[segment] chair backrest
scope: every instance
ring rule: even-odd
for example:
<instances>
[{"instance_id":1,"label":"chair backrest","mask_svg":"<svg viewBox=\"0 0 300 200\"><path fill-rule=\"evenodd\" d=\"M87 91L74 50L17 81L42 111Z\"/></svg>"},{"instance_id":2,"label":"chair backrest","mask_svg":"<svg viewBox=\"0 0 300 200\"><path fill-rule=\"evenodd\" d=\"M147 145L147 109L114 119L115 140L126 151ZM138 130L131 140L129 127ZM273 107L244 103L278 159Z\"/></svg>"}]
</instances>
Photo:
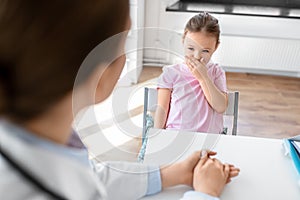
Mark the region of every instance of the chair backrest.
<instances>
[{"instance_id":1,"label":"chair backrest","mask_svg":"<svg viewBox=\"0 0 300 200\"><path fill-rule=\"evenodd\" d=\"M143 119L143 137L145 136L146 132L147 118L147 114L153 117L154 117L154 112L156 111L157 103L157 89L155 88L149 88L145 87L144 90L144 102Z\"/></svg>"},{"instance_id":2,"label":"chair backrest","mask_svg":"<svg viewBox=\"0 0 300 200\"><path fill-rule=\"evenodd\" d=\"M158 93L156 88L145 88L145 96L144 103L146 103L147 107L146 106L147 110L147 111L154 112L156 111L157 103L157 95L158 97L157 93ZM144 105L145 107L145 104Z\"/></svg>"},{"instance_id":3,"label":"chair backrest","mask_svg":"<svg viewBox=\"0 0 300 200\"><path fill-rule=\"evenodd\" d=\"M237 135L237 128L238 110L239 96L239 92L237 91L229 91L228 94L228 106L224 114L225 115L233 116L232 134L233 135Z\"/></svg>"},{"instance_id":4,"label":"chair backrest","mask_svg":"<svg viewBox=\"0 0 300 200\"><path fill-rule=\"evenodd\" d=\"M138 162L143 162L146 150L147 140L147 134L149 129L154 126L154 115L156 110L157 104L157 89L153 88L149 88L145 87L144 90L144 101L143 120L143 125L142 140L142 144L140 150L138 154Z\"/></svg>"}]
</instances>

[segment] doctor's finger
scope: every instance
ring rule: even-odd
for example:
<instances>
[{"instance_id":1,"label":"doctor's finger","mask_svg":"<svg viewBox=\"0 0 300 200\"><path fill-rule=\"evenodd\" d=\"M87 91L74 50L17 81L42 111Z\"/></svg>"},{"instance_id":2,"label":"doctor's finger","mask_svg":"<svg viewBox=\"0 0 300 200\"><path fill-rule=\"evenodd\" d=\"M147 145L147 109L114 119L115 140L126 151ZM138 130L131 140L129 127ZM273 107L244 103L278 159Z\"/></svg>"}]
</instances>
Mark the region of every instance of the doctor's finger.
<instances>
[{"instance_id":1,"label":"doctor's finger","mask_svg":"<svg viewBox=\"0 0 300 200\"><path fill-rule=\"evenodd\" d=\"M200 158L199 155L201 151L196 151L188 157L186 161L189 162L190 165L193 166L197 166L195 165L199 162Z\"/></svg>"},{"instance_id":2,"label":"doctor's finger","mask_svg":"<svg viewBox=\"0 0 300 200\"><path fill-rule=\"evenodd\" d=\"M217 154L217 152L212 151L208 151L208 155L211 156L213 156Z\"/></svg>"},{"instance_id":3,"label":"doctor's finger","mask_svg":"<svg viewBox=\"0 0 300 200\"><path fill-rule=\"evenodd\" d=\"M235 177L239 175L240 171L238 168L232 169L230 167L230 172L229 176L231 177Z\"/></svg>"},{"instance_id":4,"label":"doctor's finger","mask_svg":"<svg viewBox=\"0 0 300 200\"><path fill-rule=\"evenodd\" d=\"M209 158L208 154L206 150L202 150L199 157L200 157L200 161L198 162L197 167L199 166L203 166Z\"/></svg>"},{"instance_id":5,"label":"doctor's finger","mask_svg":"<svg viewBox=\"0 0 300 200\"><path fill-rule=\"evenodd\" d=\"M230 166L227 164L225 164L224 167L224 174L226 178L226 181L230 176L229 177L230 172Z\"/></svg>"},{"instance_id":6,"label":"doctor's finger","mask_svg":"<svg viewBox=\"0 0 300 200\"><path fill-rule=\"evenodd\" d=\"M228 178L226 182L226 184L230 183L231 182L231 178Z\"/></svg>"},{"instance_id":7,"label":"doctor's finger","mask_svg":"<svg viewBox=\"0 0 300 200\"><path fill-rule=\"evenodd\" d=\"M217 166L219 168L223 169L224 167L223 163L217 159L216 158L212 158L213 162L214 160L215 166Z\"/></svg>"}]
</instances>

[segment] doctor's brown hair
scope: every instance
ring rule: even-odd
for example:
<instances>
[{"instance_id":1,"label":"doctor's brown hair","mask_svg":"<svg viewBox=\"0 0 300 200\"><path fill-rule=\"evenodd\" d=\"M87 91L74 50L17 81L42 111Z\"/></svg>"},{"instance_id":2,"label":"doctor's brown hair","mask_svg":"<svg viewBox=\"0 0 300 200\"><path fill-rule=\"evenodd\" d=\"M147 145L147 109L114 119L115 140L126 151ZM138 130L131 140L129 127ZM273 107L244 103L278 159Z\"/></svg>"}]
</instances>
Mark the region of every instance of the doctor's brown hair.
<instances>
[{"instance_id":1,"label":"doctor's brown hair","mask_svg":"<svg viewBox=\"0 0 300 200\"><path fill-rule=\"evenodd\" d=\"M219 43L220 31L220 29L219 24L217 19L208 13L206 12L202 12L192 17L187 23L184 30L183 39L186 37L187 32L203 32L216 38L217 44Z\"/></svg>"},{"instance_id":2,"label":"doctor's brown hair","mask_svg":"<svg viewBox=\"0 0 300 200\"><path fill-rule=\"evenodd\" d=\"M49 1L29 0L0 0L0 115L18 122L24 122L39 116L72 90L76 75L81 64L84 59L92 49L106 39L125 30L125 26L129 16L129 0L53 0Z\"/></svg>"}]
</instances>

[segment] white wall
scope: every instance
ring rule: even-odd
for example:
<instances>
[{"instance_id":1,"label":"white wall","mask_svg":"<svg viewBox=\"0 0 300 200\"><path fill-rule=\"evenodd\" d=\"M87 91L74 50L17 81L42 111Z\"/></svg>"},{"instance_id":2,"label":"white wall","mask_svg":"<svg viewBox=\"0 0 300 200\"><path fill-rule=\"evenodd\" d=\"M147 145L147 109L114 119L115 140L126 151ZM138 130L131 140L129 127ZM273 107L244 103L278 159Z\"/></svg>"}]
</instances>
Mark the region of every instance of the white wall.
<instances>
[{"instance_id":1,"label":"white wall","mask_svg":"<svg viewBox=\"0 0 300 200\"><path fill-rule=\"evenodd\" d=\"M214 14L219 20L221 28L221 45L214 57L214 61L218 62L228 70L233 71L254 72L258 73L279 74L283 75L296 76L300 77L300 19L269 17L263 17ZM145 31L144 43L144 47L150 47L158 49L174 49L174 45L178 48L180 48L178 41L183 31L185 25L189 18L196 14L191 12L165 12L166 6L177 0L146 0L145 5L145 27L158 27L160 30ZM144 50L144 63L173 63L176 56L175 57L159 50ZM168 29L168 31L162 31L161 29Z\"/></svg>"},{"instance_id":2,"label":"white wall","mask_svg":"<svg viewBox=\"0 0 300 200\"><path fill-rule=\"evenodd\" d=\"M138 78L142 70L143 64L143 38L144 36L143 31L139 30L144 27L144 8L145 0L130 0L130 8L131 26L131 30L129 31L125 47L126 57L127 57L125 65L118 83L120 85L129 85L138 83Z\"/></svg>"}]
</instances>

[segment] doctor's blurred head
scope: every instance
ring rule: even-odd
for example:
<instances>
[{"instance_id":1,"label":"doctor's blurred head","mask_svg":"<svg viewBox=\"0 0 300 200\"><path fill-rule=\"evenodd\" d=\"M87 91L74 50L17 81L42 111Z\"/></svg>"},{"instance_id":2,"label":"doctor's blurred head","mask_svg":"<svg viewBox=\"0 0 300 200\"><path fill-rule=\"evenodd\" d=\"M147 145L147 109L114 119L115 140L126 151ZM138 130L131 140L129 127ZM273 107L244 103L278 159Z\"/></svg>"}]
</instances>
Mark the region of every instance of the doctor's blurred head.
<instances>
[{"instance_id":1,"label":"doctor's blurred head","mask_svg":"<svg viewBox=\"0 0 300 200\"><path fill-rule=\"evenodd\" d=\"M45 113L72 91L76 77L82 63L91 50L111 36L130 29L129 6L128 0L58 0L45 1L29 0L0 0L0 116L21 123L34 119ZM108 96L119 77L125 61L125 56L120 53L124 47L125 39L122 37L112 45L106 44L106 49L112 55L99 55L97 62L86 70L79 80L79 85L84 84L96 73L101 71L102 77L97 76L98 85L104 92L95 95L96 102L100 102ZM110 65L105 69L99 69L103 63ZM113 55L121 55L112 61Z\"/></svg>"}]
</instances>

